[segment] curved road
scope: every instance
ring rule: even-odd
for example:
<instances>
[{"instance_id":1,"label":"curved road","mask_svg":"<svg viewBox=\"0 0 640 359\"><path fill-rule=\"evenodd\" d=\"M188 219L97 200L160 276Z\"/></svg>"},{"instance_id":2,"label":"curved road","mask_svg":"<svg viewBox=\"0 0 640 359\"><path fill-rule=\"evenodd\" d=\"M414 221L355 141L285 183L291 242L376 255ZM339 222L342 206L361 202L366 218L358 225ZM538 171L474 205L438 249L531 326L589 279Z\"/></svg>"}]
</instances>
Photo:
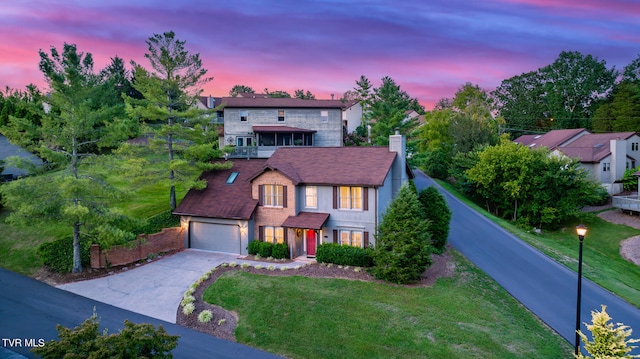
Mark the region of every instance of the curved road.
<instances>
[{"instance_id":1,"label":"curved road","mask_svg":"<svg viewBox=\"0 0 640 359\"><path fill-rule=\"evenodd\" d=\"M575 341L575 331L577 288L577 273L557 263L536 249L503 229L472 209L444 190L422 172L416 171L415 185L420 190L430 185L437 187L444 195L452 212L449 237L449 241L455 248L486 273L531 311L573 345ZM621 322L635 330L631 338L638 338L640 331L640 310L604 289L583 277L582 286L581 322L591 323L591 311L600 309L601 304L605 304L613 322ZM580 330L589 333L586 327L583 323ZM578 251L578 241L576 236L576 251ZM633 354L639 354L637 348Z\"/></svg>"}]
</instances>

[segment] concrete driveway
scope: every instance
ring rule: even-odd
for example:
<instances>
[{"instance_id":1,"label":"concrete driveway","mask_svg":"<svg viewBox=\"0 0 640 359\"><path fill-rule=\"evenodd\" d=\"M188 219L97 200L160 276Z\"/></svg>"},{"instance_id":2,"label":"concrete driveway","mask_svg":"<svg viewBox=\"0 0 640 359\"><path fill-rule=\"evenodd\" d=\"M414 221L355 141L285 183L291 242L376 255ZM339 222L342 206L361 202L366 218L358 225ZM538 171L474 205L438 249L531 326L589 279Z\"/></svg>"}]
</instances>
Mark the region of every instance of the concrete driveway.
<instances>
[{"instance_id":1,"label":"concrete driveway","mask_svg":"<svg viewBox=\"0 0 640 359\"><path fill-rule=\"evenodd\" d=\"M259 263L238 259L237 255L189 249L160 259L148 264L101 278L60 285L58 288L92 299L141 314L172 323L176 323L176 313L184 292L200 277L211 269L223 263L235 263L240 264L247 262L254 265ZM302 263L287 263L275 265L295 267Z\"/></svg>"}]
</instances>

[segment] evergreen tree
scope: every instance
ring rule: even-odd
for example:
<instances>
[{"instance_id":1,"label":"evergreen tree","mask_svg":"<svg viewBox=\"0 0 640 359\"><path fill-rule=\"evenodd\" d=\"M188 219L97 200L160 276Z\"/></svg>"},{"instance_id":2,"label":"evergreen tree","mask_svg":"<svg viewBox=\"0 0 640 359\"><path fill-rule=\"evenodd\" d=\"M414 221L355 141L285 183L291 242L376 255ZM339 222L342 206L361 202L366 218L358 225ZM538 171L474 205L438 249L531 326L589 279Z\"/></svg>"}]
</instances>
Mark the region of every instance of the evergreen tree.
<instances>
[{"instance_id":1,"label":"evergreen tree","mask_svg":"<svg viewBox=\"0 0 640 359\"><path fill-rule=\"evenodd\" d=\"M80 240L89 238L98 243L109 244L133 238L133 234L124 228L130 226L128 219L117 211L109 207L109 203L119 194L98 178L86 171L85 161L100 148L113 145L113 141L126 136L117 125L109 126L118 122L111 117L112 107L99 101L104 93L100 78L93 70L92 54L79 53L74 45L65 44L61 55L53 46L50 54L40 51L40 67L50 87L51 95L46 99L51 109L43 118L41 131L42 141L38 151L42 157L62 170L55 175L33 177L15 181L3 186L2 191L7 205L13 209L9 219L11 223L26 223L54 221L69 224L73 229L73 273L82 271Z\"/></svg>"},{"instance_id":2,"label":"evergreen tree","mask_svg":"<svg viewBox=\"0 0 640 359\"><path fill-rule=\"evenodd\" d=\"M422 206L425 220L429 221L429 226L428 231L431 236L431 242L435 253L445 253L449 230L451 217L452 215L444 197L435 187L431 186L426 188L419 193L419 200Z\"/></svg>"},{"instance_id":3,"label":"evergreen tree","mask_svg":"<svg viewBox=\"0 0 640 359\"><path fill-rule=\"evenodd\" d=\"M600 312L596 311L591 311L592 319L592 324L586 324L593 337L593 341L589 341L586 335L580 331L578 332L587 352L592 356L586 357L579 353L575 358L593 358L597 359L620 358L640 358L638 355L628 355L636 346L629 345L635 343L640 342L640 340L634 339L628 339L632 333L632 329L620 323L614 324L610 323L611 318L606 311L606 306L602 304Z\"/></svg>"},{"instance_id":4,"label":"evergreen tree","mask_svg":"<svg viewBox=\"0 0 640 359\"><path fill-rule=\"evenodd\" d=\"M243 85L236 85L232 87L232 88L229 92L229 96L233 97L237 97L240 94L245 93L249 93L254 94L255 92L251 87Z\"/></svg>"},{"instance_id":5,"label":"evergreen tree","mask_svg":"<svg viewBox=\"0 0 640 359\"><path fill-rule=\"evenodd\" d=\"M379 225L375 247L372 253L374 264L372 272L376 277L387 281L402 284L418 281L426 269L431 263L431 255L433 250L430 244L430 236L428 232L428 223L424 219L421 206L416 193L409 185L404 185L400 190L397 196L387 209Z\"/></svg>"},{"instance_id":6,"label":"evergreen tree","mask_svg":"<svg viewBox=\"0 0 640 359\"><path fill-rule=\"evenodd\" d=\"M143 95L144 99L138 99L128 96L126 100L129 114L152 125L143 130L152 136L150 143L153 148L165 148L168 156L165 168L169 186L169 199L170 209L174 210L177 206L176 193L176 184L179 180L189 188L205 188L206 182L194 179L200 172L221 167L211 163L212 159L222 157L222 151L217 148L217 132L210 129L206 111L197 109L197 102L202 91L199 86L213 79L206 77L207 70L203 68L199 54L190 54L185 48L185 42L175 38L174 31L155 34L147 40L148 52L145 56L150 62L154 72L150 72L140 65L134 62L134 88ZM141 176L150 178L153 174L142 170ZM137 168L144 170L147 166L143 165ZM139 159L132 159L139 165Z\"/></svg>"},{"instance_id":7,"label":"evergreen tree","mask_svg":"<svg viewBox=\"0 0 640 359\"><path fill-rule=\"evenodd\" d=\"M309 91L307 89L306 93L305 90L301 89L297 89L299 90L295 90L294 94L294 98L303 99L316 100L315 95L314 95Z\"/></svg>"},{"instance_id":8,"label":"evergreen tree","mask_svg":"<svg viewBox=\"0 0 640 359\"><path fill-rule=\"evenodd\" d=\"M386 76L382 80L381 86L373 89L373 93L369 109L365 114L366 122L372 124L371 134L373 143L379 145L388 145L388 137L395 132L398 128L401 134L408 134L417 124L415 119L408 120L406 114L407 110L411 109L411 99L407 93L400 88L391 77Z\"/></svg>"},{"instance_id":9,"label":"evergreen tree","mask_svg":"<svg viewBox=\"0 0 640 359\"><path fill-rule=\"evenodd\" d=\"M170 352L177 347L179 336L170 336L160 324L157 329L151 324L135 324L125 319L124 328L118 333L111 334L99 331L99 320L95 313L77 327L73 329L66 328L60 325L57 326L59 340L52 340L39 347L35 347L31 351L44 359L73 358L145 358L164 359L173 358Z\"/></svg>"}]
</instances>

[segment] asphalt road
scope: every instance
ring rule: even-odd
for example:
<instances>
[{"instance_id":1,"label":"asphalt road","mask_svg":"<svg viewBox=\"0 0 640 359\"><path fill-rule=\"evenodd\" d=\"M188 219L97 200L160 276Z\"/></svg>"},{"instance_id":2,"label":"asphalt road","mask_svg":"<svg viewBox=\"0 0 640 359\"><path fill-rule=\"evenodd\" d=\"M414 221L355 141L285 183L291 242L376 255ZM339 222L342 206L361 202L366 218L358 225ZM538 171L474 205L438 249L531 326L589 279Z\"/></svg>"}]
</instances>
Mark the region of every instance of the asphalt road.
<instances>
[{"instance_id":1,"label":"asphalt road","mask_svg":"<svg viewBox=\"0 0 640 359\"><path fill-rule=\"evenodd\" d=\"M440 187L435 185L444 194L452 213L449 241L455 248L492 278L539 318L573 345L575 341L575 331L577 288L577 273L570 270L554 261L531 246L517 238L458 200ZM607 312L612 318L613 322L621 322L635 329L632 338L640 338L640 310L583 277L582 286L581 322L591 323L591 311L600 310L602 304L607 305ZM422 172L416 171L415 185L420 190L435 183ZM585 333L589 333L584 323L580 329ZM578 250L578 240L576 235L576 253ZM637 348L633 354L640 354Z\"/></svg>"},{"instance_id":2,"label":"asphalt road","mask_svg":"<svg viewBox=\"0 0 640 359\"><path fill-rule=\"evenodd\" d=\"M240 344L224 340L166 322L121 309L64 291L30 278L0 268L0 341L0 357L7 357L11 354L2 349L2 347L31 358L30 344L36 344L41 340L48 341L57 338L57 332L55 328L57 324L71 328L75 327L92 315L94 308L100 318L101 330L107 328L110 333L115 333L123 328L125 319L137 323L150 323L157 326L161 324L169 334L180 336L177 348L172 351L175 358L226 358L230 359L245 358L281 358L272 354Z\"/></svg>"}]
</instances>

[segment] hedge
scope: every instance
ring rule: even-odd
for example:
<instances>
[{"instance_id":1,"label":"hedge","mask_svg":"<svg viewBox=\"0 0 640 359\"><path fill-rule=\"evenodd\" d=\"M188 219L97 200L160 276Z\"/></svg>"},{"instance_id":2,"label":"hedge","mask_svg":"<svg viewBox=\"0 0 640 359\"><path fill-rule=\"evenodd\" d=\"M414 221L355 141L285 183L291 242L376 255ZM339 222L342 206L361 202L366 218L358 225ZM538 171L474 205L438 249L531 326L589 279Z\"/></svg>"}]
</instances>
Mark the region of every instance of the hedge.
<instances>
[{"instance_id":1,"label":"hedge","mask_svg":"<svg viewBox=\"0 0 640 359\"><path fill-rule=\"evenodd\" d=\"M55 240L51 242L45 242L38 246L36 252L44 264L56 272L65 273L71 272L73 268L73 237L66 237L64 238ZM90 249L91 243L87 241L81 241L81 262L83 267L90 265Z\"/></svg>"},{"instance_id":2,"label":"hedge","mask_svg":"<svg viewBox=\"0 0 640 359\"><path fill-rule=\"evenodd\" d=\"M334 243L324 243L317 247L316 260L321 263L331 263L339 265L344 265L362 267L372 267L373 265L371 254L372 249L368 248L364 249L347 245L343 245Z\"/></svg>"},{"instance_id":3,"label":"hedge","mask_svg":"<svg viewBox=\"0 0 640 359\"><path fill-rule=\"evenodd\" d=\"M278 244L274 244L269 242L263 242L256 240L250 242L247 247L249 255L259 255L265 258L271 257L275 259L289 259L289 249L287 245L283 243Z\"/></svg>"}]
</instances>

